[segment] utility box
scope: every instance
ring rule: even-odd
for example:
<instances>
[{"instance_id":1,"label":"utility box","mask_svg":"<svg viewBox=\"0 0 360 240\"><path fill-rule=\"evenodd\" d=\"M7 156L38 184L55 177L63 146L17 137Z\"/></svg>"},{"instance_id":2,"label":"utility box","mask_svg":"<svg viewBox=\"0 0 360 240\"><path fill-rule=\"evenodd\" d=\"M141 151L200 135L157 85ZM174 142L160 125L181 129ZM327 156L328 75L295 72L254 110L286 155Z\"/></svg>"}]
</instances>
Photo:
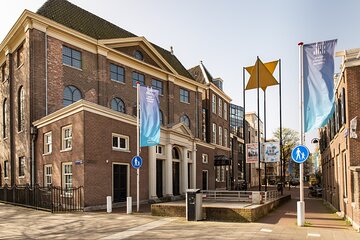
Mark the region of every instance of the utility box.
<instances>
[{"instance_id":1,"label":"utility box","mask_svg":"<svg viewBox=\"0 0 360 240\"><path fill-rule=\"evenodd\" d=\"M201 220L203 219L202 215L202 194L200 189L188 189L186 193L186 217L187 221L196 221Z\"/></svg>"}]
</instances>

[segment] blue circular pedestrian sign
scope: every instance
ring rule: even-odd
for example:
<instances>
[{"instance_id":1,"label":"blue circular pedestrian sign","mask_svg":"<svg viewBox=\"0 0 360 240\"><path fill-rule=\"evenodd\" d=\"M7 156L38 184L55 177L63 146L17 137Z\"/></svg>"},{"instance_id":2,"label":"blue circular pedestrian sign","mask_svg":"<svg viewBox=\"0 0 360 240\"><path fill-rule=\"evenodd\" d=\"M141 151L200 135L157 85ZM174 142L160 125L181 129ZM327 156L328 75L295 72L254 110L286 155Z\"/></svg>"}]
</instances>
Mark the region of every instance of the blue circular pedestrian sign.
<instances>
[{"instance_id":1,"label":"blue circular pedestrian sign","mask_svg":"<svg viewBox=\"0 0 360 240\"><path fill-rule=\"evenodd\" d=\"M291 156L294 162L299 163L299 164L304 162L308 159L309 155L309 151L307 147L302 145L297 145L292 151Z\"/></svg>"},{"instance_id":2,"label":"blue circular pedestrian sign","mask_svg":"<svg viewBox=\"0 0 360 240\"><path fill-rule=\"evenodd\" d=\"M131 161L131 164L133 168L137 169L141 167L143 162L142 158L139 156L134 156Z\"/></svg>"}]
</instances>

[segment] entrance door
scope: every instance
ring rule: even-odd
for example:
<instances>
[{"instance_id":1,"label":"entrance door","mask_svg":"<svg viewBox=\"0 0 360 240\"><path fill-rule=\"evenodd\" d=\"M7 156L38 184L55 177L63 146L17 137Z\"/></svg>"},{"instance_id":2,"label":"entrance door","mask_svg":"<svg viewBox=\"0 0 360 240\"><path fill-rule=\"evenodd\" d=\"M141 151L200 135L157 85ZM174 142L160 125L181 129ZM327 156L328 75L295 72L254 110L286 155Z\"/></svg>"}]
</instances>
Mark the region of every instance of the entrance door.
<instances>
[{"instance_id":1,"label":"entrance door","mask_svg":"<svg viewBox=\"0 0 360 240\"><path fill-rule=\"evenodd\" d=\"M192 176L191 178L192 174L192 164L190 163L188 163L188 189L190 189L192 185L191 184Z\"/></svg>"},{"instance_id":2,"label":"entrance door","mask_svg":"<svg viewBox=\"0 0 360 240\"><path fill-rule=\"evenodd\" d=\"M157 160L156 163L156 193L158 198L163 197L163 161L161 160Z\"/></svg>"},{"instance_id":3,"label":"entrance door","mask_svg":"<svg viewBox=\"0 0 360 240\"><path fill-rule=\"evenodd\" d=\"M114 197L113 202L122 202L126 201L127 193L127 189L128 169L127 171L128 166L126 165L114 164L113 167L113 193Z\"/></svg>"},{"instance_id":4,"label":"entrance door","mask_svg":"<svg viewBox=\"0 0 360 240\"><path fill-rule=\"evenodd\" d=\"M202 189L204 190L208 190L208 171L204 170L202 172Z\"/></svg>"},{"instance_id":5,"label":"entrance door","mask_svg":"<svg viewBox=\"0 0 360 240\"><path fill-rule=\"evenodd\" d=\"M173 162L173 195L180 195L180 163L178 162Z\"/></svg>"}]
</instances>

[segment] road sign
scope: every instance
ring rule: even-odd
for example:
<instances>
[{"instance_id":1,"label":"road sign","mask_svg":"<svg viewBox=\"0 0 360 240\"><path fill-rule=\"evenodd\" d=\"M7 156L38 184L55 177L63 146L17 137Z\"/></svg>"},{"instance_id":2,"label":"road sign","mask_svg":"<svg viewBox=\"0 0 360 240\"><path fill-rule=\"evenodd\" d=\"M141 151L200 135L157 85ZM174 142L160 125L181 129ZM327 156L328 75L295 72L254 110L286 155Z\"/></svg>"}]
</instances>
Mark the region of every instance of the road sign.
<instances>
[{"instance_id":1,"label":"road sign","mask_svg":"<svg viewBox=\"0 0 360 240\"><path fill-rule=\"evenodd\" d=\"M309 155L309 151L307 147L302 145L297 145L292 151L291 156L294 162L299 163L299 164L304 162L308 159Z\"/></svg>"},{"instance_id":2,"label":"road sign","mask_svg":"<svg viewBox=\"0 0 360 240\"><path fill-rule=\"evenodd\" d=\"M139 156L134 156L131 161L131 164L133 168L138 169L142 166L143 161L141 157Z\"/></svg>"}]
</instances>

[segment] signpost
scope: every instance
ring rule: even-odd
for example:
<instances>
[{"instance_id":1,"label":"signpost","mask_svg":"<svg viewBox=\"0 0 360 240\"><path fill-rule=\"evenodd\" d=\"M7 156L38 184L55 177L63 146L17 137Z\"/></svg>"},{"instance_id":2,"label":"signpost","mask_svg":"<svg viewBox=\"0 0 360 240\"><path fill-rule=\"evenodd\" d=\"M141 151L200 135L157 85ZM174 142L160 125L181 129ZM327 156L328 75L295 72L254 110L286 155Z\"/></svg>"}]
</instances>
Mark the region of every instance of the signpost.
<instances>
[{"instance_id":1,"label":"signpost","mask_svg":"<svg viewBox=\"0 0 360 240\"><path fill-rule=\"evenodd\" d=\"M300 226L304 226L305 222L305 208L304 195L304 191L303 186L304 188L303 177L304 179L303 172L303 162L304 162L308 159L309 155L309 151L307 147L302 145L297 145L292 151L291 156L293 160L294 161L299 164L300 164L300 201L297 202L297 225Z\"/></svg>"},{"instance_id":2,"label":"signpost","mask_svg":"<svg viewBox=\"0 0 360 240\"><path fill-rule=\"evenodd\" d=\"M143 162L143 159L139 156L134 156L131 161L131 164L133 168L138 169L142 166Z\"/></svg>"}]
</instances>

